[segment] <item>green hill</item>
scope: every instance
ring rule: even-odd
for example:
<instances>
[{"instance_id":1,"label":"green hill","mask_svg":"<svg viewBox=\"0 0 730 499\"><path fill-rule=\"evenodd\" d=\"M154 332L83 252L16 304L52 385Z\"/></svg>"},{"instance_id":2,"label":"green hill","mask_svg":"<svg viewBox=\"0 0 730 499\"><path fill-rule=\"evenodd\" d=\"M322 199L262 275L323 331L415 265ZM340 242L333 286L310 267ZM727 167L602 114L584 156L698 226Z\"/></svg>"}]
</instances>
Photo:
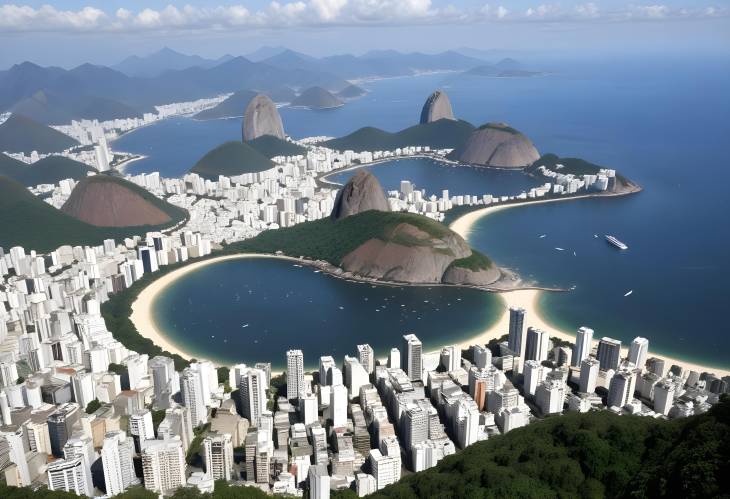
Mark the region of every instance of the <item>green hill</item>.
<instances>
[{"instance_id":1,"label":"green hill","mask_svg":"<svg viewBox=\"0 0 730 499\"><path fill-rule=\"evenodd\" d=\"M474 129L473 125L461 120L451 120L443 119L434 122L416 125L394 133L371 127L362 128L347 136L330 140L323 143L324 146L338 150L370 151L379 150L392 150L396 148L408 146L429 146L433 148L457 148L466 141Z\"/></svg>"},{"instance_id":2,"label":"green hill","mask_svg":"<svg viewBox=\"0 0 730 499\"><path fill-rule=\"evenodd\" d=\"M249 144L237 141L231 141L223 144L206 153L193 167L190 171L198 174L205 178L216 179L219 175L232 176L263 171L271 168L275 165L272 161Z\"/></svg>"},{"instance_id":3,"label":"green hill","mask_svg":"<svg viewBox=\"0 0 730 499\"><path fill-rule=\"evenodd\" d=\"M87 176L87 172L92 172L96 170L83 163L61 156L50 156L29 165L3 154L0 154L0 174L11 178L24 185L29 187L41 184L56 184L61 180L69 178L78 180Z\"/></svg>"},{"instance_id":4,"label":"green hill","mask_svg":"<svg viewBox=\"0 0 730 499\"><path fill-rule=\"evenodd\" d=\"M538 167L543 166L553 171L564 174L583 175L592 175L597 174L599 170L607 168L579 158L572 158L560 157L552 153L548 153L543 155L529 167L524 171L529 174L535 173ZM617 189L627 189L637 187L635 183L617 172L616 177ZM558 163L563 167L557 168Z\"/></svg>"},{"instance_id":5,"label":"green hill","mask_svg":"<svg viewBox=\"0 0 730 499\"><path fill-rule=\"evenodd\" d=\"M0 151L13 152L21 152L29 154L33 151L43 154L58 152L79 145L76 140L54 129L23 116L13 113L5 122L0 125Z\"/></svg>"},{"instance_id":6,"label":"green hill","mask_svg":"<svg viewBox=\"0 0 730 499\"><path fill-rule=\"evenodd\" d=\"M307 149L304 147L271 135L264 135L253 140L246 142L263 155L269 158L280 156L293 156L306 154Z\"/></svg>"},{"instance_id":7,"label":"green hill","mask_svg":"<svg viewBox=\"0 0 730 499\"><path fill-rule=\"evenodd\" d=\"M148 231L159 229L163 227L142 226L115 228L101 228L80 221L58 210L32 194L21 184L5 176L0 176L0 238L0 247L9 248L17 245L43 252L51 251L62 245L100 245L105 238L114 238L118 241L135 234L143 234Z\"/></svg>"},{"instance_id":8,"label":"green hill","mask_svg":"<svg viewBox=\"0 0 730 499\"><path fill-rule=\"evenodd\" d=\"M201 111L194 116L195 119L204 120L237 117L242 117L248 104L258 93L247 90L243 90L234 93L215 107Z\"/></svg>"},{"instance_id":9,"label":"green hill","mask_svg":"<svg viewBox=\"0 0 730 499\"><path fill-rule=\"evenodd\" d=\"M667 421L635 416L620 416L604 411L568 414L547 419L473 445L458 454L446 458L435 467L424 472L406 476L399 482L369 496L375 499L382 498L414 499L424 497L453 498L497 498L504 497L537 498L600 497L617 498L678 497L687 498L727 497L730 492L730 397L726 396L707 413L683 419ZM355 497L351 491L333 494L333 498Z\"/></svg>"}]
</instances>

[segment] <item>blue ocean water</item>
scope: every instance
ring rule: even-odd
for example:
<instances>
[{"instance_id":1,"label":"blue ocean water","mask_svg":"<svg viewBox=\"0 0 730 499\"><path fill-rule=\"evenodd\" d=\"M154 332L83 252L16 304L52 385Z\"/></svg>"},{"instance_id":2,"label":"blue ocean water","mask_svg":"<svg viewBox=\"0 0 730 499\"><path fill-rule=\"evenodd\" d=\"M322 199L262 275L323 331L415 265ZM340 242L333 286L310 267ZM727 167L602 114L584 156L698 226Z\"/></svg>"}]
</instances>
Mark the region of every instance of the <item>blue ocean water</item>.
<instances>
[{"instance_id":1,"label":"blue ocean water","mask_svg":"<svg viewBox=\"0 0 730 499\"><path fill-rule=\"evenodd\" d=\"M730 277L730 224L724 219L730 212L730 173L724 148L730 133L730 62L723 60L622 60L564 65L548 76L535 78L459 78L448 74L378 81L367 85L370 94L341 108L321 112L281 109L286 129L292 136L343 135L367 124L394 131L416 123L424 98L436 87L447 90L457 116L477 124L489 121L504 121L526 133L541 151L579 157L616 169L645 187L642 193L622 198L578 201L532 206L499 212L480 221L469 242L501 264L545 285L577 286L571 293L543 294L541 309L551 323L569 329L588 324L601 336L606 335L629 341L638 334L650 338L650 349L730 368L730 328L719 312L730 296L725 286ZM131 171L160 171L166 175L179 175L215 144L240 137L240 119L201 123L181 118L139 130L116 141L114 148L151 155L149 159L132 164ZM398 164L373 169L389 188L411 174L419 186L438 193L446 182L452 194L457 194L462 181L439 173L441 167L402 161ZM601 239L604 234L614 234L630 246L627 252L619 253ZM513 177L494 175L489 184L495 189L511 189ZM475 194L471 178L462 182L472 187L466 193ZM464 179L475 172L464 170Z\"/></svg>"},{"instance_id":2,"label":"blue ocean water","mask_svg":"<svg viewBox=\"0 0 730 499\"><path fill-rule=\"evenodd\" d=\"M321 355L331 355L338 359L346 354L355 356L357 344L370 343L378 356L386 356L392 347L399 347L402 335L413 332L417 334L428 351L475 336L497 320L502 310L502 301L495 295L474 290L443 287L409 287L375 286L341 280L283 260L258 258L225 261L206 266L183 276L172 284L154 303L156 324L173 342L185 346L186 351L225 365L241 362L269 361L276 367L283 367L286 349L299 348L303 350L307 367L315 367Z\"/></svg>"}]
</instances>

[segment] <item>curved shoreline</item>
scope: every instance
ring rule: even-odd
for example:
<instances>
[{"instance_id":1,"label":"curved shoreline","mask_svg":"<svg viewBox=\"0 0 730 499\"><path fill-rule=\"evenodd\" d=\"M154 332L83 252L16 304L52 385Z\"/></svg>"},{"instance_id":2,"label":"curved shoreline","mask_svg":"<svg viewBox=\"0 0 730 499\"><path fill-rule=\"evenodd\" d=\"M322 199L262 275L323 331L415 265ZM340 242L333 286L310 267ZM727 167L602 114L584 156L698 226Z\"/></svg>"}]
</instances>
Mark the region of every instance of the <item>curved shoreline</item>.
<instances>
[{"instance_id":1,"label":"curved shoreline","mask_svg":"<svg viewBox=\"0 0 730 499\"><path fill-rule=\"evenodd\" d=\"M473 339L472 343L484 344L493 339L499 338L508 333L509 327L509 307L516 307L523 308L526 313L526 325L533 326L548 332L551 337L556 337L574 343L575 339L575 333L558 328L550 324L541 316L538 301L540 294L545 290L535 289L518 289L499 292L505 303L504 311L496 323ZM572 200L596 196L587 195L542 200L491 206L466 213L452 222L448 227L468 241L468 237L477 221L484 217L505 209L529 205ZM700 364L669 356L650 350L649 355L664 360L666 372L674 363L688 370L713 372L717 375L722 376L730 375L730 369ZM626 356L628 352L628 347L622 345L622 356Z\"/></svg>"}]
</instances>

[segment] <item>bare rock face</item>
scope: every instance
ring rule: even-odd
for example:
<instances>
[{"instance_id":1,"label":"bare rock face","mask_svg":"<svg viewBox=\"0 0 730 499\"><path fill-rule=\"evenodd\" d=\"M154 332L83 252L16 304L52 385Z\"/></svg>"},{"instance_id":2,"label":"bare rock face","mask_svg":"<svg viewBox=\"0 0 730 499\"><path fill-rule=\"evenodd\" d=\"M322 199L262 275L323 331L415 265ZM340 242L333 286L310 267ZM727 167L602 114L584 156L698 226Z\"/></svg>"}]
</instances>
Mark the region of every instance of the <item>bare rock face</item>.
<instances>
[{"instance_id":1,"label":"bare rock face","mask_svg":"<svg viewBox=\"0 0 730 499\"><path fill-rule=\"evenodd\" d=\"M449 98L444 92L437 90L428 97L422 109L420 120L421 124L429 123L443 119L455 120Z\"/></svg>"},{"instance_id":2,"label":"bare rock face","mask_svg":"<svg viewBox=\"0 0 730 499\"><path fill-rule=\"evenodd\" d=\"M459 150L455 151L455 155L458 160L465 163L502 168L523 168L532 164L540 157L539 153L532 143L525 135L503 123L488 123L475 130L466 142Z\"/></svg>"},{"instance_id":3,"label":"bare rock face","mask_svg":"<svg viewBox=\"0 0 730 499\"><path fill-rule=\"evenodd\" d=\"M476 271L460 267L450 266L443 275L442 282L445 284L455 284L477 286L487 286L499 280L501 276L499 269L495 266L488 269L481 269Z\"/></svg>"},{"instance_id":4,"label":"bare rock face","mask_svg":"<svg viewBox=\"0 0 730 499\"><path fill-rule=\"evenodd\" d=\"M285 135L281 118L275 105L270 98L262 94L259 94L251 100L245 110L243 124L243 141L249 141L265 135L271 135L281 139L285 139Z\"/></svg>"},{"instance_id":5,"label":"bare rock face","mask_svg":"<svg viewBox=\"0 0 730 499\"><path fill-rule=\"evenodd\" d=\"M343 269L361 276L397 282L418 283L440 283L446 271L454 260L471 256L471 250L466 242L456 233L450 232L442 237L435 237L408 223L401 223L394 228L386 241L379 239L370 239L345 256L340 264Z\"/></svg>"},{"instance_id":6,"label":"bare rock face","mask_svg":"<svg viewBox=\"0 0 730 499\"><path fill-rule=\"evenodd\" d=\"M360 170L352 177L338 193L330 216L333 220L337 220L369 210L390 211L389 205L383 189L375 176L368 172Z\"/></svg>"},{"instance_id":7,"label":"bare rock face","mask_svg":"<svg viewBox=\"0 0 730 499\"><path fill-rule=\"evenodd\" d=\"M89 224L102 227L119 227L166 224L172 219L163 211L134 190L134 186L123 180L102 175L83 178L76 186L68 199L61 208L63 212Z\"/></svg>"}]
</instances>

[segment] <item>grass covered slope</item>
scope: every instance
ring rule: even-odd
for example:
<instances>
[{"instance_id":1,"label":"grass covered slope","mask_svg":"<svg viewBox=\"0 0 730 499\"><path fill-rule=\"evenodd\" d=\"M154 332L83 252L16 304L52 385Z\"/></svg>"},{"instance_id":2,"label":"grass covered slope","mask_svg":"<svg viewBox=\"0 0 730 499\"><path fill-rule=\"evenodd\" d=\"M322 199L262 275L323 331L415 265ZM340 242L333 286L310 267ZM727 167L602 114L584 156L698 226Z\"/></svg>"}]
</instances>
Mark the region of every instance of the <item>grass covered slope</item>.
<instances>
[{"instance_id":1,"label":"grass covered slope","mask_svg":"<svg viewBox=\"0 0 730 499\"><path fill-rule=\"evenodd\" d=\"M272 168L274 164L270 159L247 143L236 141L231 141L223 144L206 153L193 167L190 171L208 179L217 179L218 175L232 176L263 171Z\"/></svg>"},{"instance_id":2,"label":"grass covered slope","mask_svg":"<svg viewBox=\"0 0 730 499\"><path fill-rule=\"evenodd\" d=\"M618 416L606 411L568 414L547 419L476 444L453 456L447 457L434 468L410 476L368 497L405 499L426 497L453 498L477 497L482 498L517 497L528 498L589 497L681 497L686 498L727 497L730 492L730 397L725 397L706 414L678 420L667 421L631 416ZM352 493L338 493L332 497L351 497Z\"/></svg>"},{"instance_id":3,"label":"grass covered slope","mask_svg":"<svg viewBox=\"0 0 730 499\"><path fill-rule=\"evenodd\" d=\"M94 169L83 163L61 156L50 156L29 165L3 154L0 154L0 175L5 175L28 187L35 186L39 184L56 184L61 180L70 178L76 180L86 177L88 172L94 172Z\"/></svg>"},{"instance_id":4,"label":"grass covered slope","mask_svg":"<svg viewBox=\"0 0 730 499\"><path fill-rule=\"evenodd\" d=\"M252 147L267 158L272 158L278 156L294 156L306 154L306 148L271 135L264 135L262 136L247 142Z\"/></svg>"},{"instance_id":5,"label":"grass covered slope","mask_svg":"<svg viewBox=\"0 0 730 499\"><path fill-rule=\"evenodd\" d=\"M452 120L442 119L434 122L416 125L394 133L371 127L362 128L347 136L330 140L323 143L324 146L341 151L346 150L360 151L391 150L401 147L410 146L428 146L432 148L456 148L462 145L469 137L474 129L473 125L463 120Z\"/></svg>"},{"instance_id":6,"label":"grass covered slope","mask_svg":"<svg viewBox=\"0 0 730 499\"><path fill-rule=\"evenodd\" d=\"M66 149L79 145L76 140L54 129L23 116L16 114L11 114L7 120L0 125L0 151L30 153L34 150L41 154L60 152Z\"/></svg>"},{"instance_id":7,"label":"grass covered slope","mask_svg":"<svg viewBox=\"0 0 730 499\"><path fill-rule=\"evenodd\" d=\"M32 194L21 184L7 177L0 176L0 246L8 248L18 245L22 246L27 250L34 249L41 252L51 251L63 245L97 245L107 238L114 238L118 241L135 234L143 234L149 230L156 230L162 227L140 226L136 227L114 228L97 227L83 222L51 206Z\"/></svg>"}]
</instances>

